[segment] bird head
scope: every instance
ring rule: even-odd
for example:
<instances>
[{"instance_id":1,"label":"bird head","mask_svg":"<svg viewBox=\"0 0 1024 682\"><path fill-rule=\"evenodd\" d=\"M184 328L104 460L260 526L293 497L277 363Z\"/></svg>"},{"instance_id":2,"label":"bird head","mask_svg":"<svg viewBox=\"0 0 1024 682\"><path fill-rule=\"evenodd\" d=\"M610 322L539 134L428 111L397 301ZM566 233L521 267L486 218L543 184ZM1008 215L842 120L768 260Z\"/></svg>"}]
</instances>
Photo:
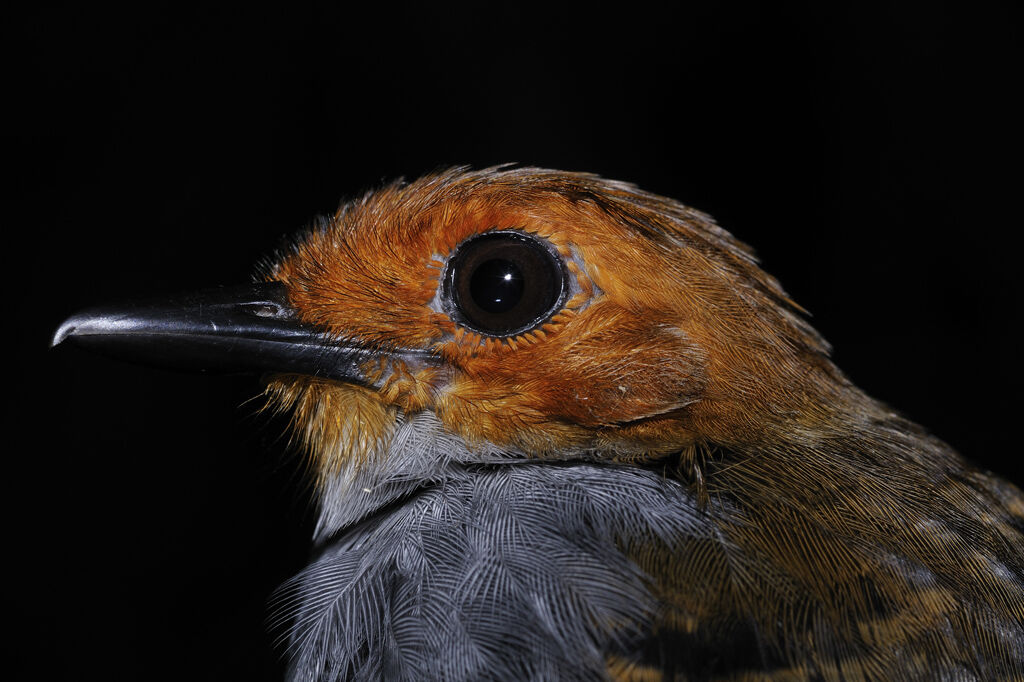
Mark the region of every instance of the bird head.
<instances>
[{"instance_id":1,"label":"bird head","mask_svg":"<svg viewBox=\"0 0 1024 682\"><path fill-rule=\"evenodd\" d=\"M763 666L776 659L797 665L770 669L802 678L815 672L892 678L894 670L918 670L921 662L991 680L998 665L1019 663L1021 588L1020 533L1024 504L1017 488L973 469L946 445L860 392L830 363L828 346L746 248L702 213L628 185L587 175L526 168L454 170L373 191L319 222L262 265L256 284L82 313L66 321L55 337L138 359L218 370L258 370L267 374L269 403L291 413L295 431L308 454L321 505L316 537L320 543L385 509L434 506L416 520L415 548L447 521L451 508L436 496L454 495L471 507L500 487L511 487L514 475L493 477L494 468L525 465L533 483L497 505L546 504L573 519L555 532L564 542L597 499L579 487L600 471L628 477L657 466L664 496L600 507L618 509L618 520L582 533L609 532L646 576L660 605L654 630L701 661L756 650ZM396 528L388 523L341 536L339 564L318 564L289 589L308 598L302 607L352 613L379 607L373 592L355 605L326 598L350 568L371 560L357 545L372 537L379 543ZM504 511L480 527L504 539L537 530L537 517L519 527ZM599 462L568 486L538 462ZM429 543L442 554L467 530L464 515ZM431 487L416 505L410 496Z\"/></svg>"},{"instance_id":2,"label":"bird head","mask_svg":"<svg viewBox=\"0 0 1024 682\"><path fill-rule=\"evenodd\" d=\"M398 182L343 205L334 216L319 221L260 267L260 283L238 290L219 290L166 302L90 311L69 319L55 336L138 358L218 369L258 369L268 373L268 395L277 407L289 410L324 497L356 496L386 489L376 501L340 511L334 527L398 493L402 483L440 476L446 464L532 459L649 460L706 446L743 447L834 435L853 389L828 359L828 348L773 278L759 268L751 250L698 211L628 185L585 174L522 168L443 172L409 183Z\"/></svg>"}]
</instances>

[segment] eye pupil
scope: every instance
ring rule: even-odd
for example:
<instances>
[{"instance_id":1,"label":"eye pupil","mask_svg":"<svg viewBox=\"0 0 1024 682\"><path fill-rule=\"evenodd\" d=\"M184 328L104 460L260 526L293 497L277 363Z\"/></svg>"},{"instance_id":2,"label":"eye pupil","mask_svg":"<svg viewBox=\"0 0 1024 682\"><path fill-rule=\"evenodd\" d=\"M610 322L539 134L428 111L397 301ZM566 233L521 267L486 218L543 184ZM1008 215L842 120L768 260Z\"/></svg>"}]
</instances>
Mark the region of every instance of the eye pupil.
<instances>
[{"instance_id":1,"label":"eye pupil","mask_svg":"<svg viewBox=\"0 0 1024 682\"><path fill-rule=\"evenodd\" d=\"M471 275L469 289L474 302L482 309L490 313L504 313L515 307L521 300L524 287L523 275L519 268L511 261L503 259L491 259L481 264Z\"/></svg>"},{"instance_id":2,"label":"eye pupil","mask_svg":"<svg viewBox=\"0 0 1024 682\"><path fill-rule=\"evenodd\" d=\"M541 239L512 230L499 230L485 233L471 238L460 244L448 259L443 280L443 296L452 319L463 327L491 336L508 336L522 333L538 326L556 312L564 302L568 288L565 269L560 258L551 246Z\"/></svg>"}]
</instances>

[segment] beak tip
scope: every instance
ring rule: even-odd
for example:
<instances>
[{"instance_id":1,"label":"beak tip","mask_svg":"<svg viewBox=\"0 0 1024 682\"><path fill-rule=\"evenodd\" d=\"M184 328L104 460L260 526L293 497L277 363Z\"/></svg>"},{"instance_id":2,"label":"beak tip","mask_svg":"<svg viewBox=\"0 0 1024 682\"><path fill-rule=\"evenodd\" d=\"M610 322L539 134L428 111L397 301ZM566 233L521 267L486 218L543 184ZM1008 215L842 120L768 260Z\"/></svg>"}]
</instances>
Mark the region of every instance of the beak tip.
<instances>
[{"instance_id":1,"label":"beak tip","mask_svg":"<svg viewBox=\"0 0 1024 682\"><path fill-rule=\"evenodd\" d=\"M77 320L73 317L64 321L53 334L50 343L50 348L56 347L66 340L69 337L75 334L78 324Z\"/></svg>"},{"instance_id":2,"label":"beak tip","mask_svg":"<svg viewBox=\"0 0 1024 682\"><path fill-rule=\"evenodd\" d=\"M51 349L72 338L89 335L115 333L117 325L117 319L101 310L90 310L73 315L62 322L51 337L50 345Z\"/></svg>"}]
</instances>

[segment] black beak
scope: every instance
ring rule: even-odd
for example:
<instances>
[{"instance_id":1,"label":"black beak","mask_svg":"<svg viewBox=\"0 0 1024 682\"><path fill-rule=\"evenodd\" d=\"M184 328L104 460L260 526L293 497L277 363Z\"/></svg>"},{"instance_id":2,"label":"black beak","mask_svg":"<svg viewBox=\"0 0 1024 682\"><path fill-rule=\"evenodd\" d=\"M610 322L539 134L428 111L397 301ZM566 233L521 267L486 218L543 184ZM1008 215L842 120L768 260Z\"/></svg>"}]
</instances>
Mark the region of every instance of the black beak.
<instances>
[{"instance_id":1,"label":"black beak","mask_svg":"<svg viewBox=\"0 0 1024 682\"><path fill-rule=\"evenodd\" d=\"M67 319L53 335L52 347L67 341L114 357L162 367L213 372L256 372L299 373L362 383L366 381L360 366L383 353L357 344L336 341L322 331L300 322L288 302L284 286L280 282L213 289L169 298L86 310ZM404 359L431 362L434 357L427 351L405 350L389 353Z\"/></svg>"}]
</instances>

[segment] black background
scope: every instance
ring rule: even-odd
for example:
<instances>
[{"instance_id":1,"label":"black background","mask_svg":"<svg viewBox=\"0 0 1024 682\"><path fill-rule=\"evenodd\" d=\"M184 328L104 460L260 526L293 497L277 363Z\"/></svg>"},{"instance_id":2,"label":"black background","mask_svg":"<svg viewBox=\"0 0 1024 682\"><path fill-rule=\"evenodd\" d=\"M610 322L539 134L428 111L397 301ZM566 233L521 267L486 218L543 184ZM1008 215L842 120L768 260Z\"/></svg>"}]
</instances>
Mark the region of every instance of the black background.
<instances>
[{"instance_id":1,"label":"black background","mask_svg":"<svg viewBox=\"0 0 1024 682\"><path fill-rule=\"evenodd\" d=\"M254 378L189 376L124 365L69 348L46 351L48 336L66 315L100 302L248 280L254 263L288 233L381 181L456 164L483 166L507 161L600 173L696 205L752 246L835 347L835 359L862 387L922 423L980 464L1020 481L1018 394L1021 377L1015 328L1020 307L1017 195L1020 191L1020 21L1010 4L893 3L870 13L821 3L702 3L667 14L641 13L636 6L481 10L434 5L376 10L292 5L292 10L150 2L116 10L84 4L38 5L4 21L4 146L13 201L6 222L5 335L17 341L8 355L9 443L5 450L5 623L19 631L8 660L22 679L279 679L281 663L263 624L269 592L305 564L313 521L299 460L286 448L285 423L259 415Z\"/></svg>"}]
</instances>

